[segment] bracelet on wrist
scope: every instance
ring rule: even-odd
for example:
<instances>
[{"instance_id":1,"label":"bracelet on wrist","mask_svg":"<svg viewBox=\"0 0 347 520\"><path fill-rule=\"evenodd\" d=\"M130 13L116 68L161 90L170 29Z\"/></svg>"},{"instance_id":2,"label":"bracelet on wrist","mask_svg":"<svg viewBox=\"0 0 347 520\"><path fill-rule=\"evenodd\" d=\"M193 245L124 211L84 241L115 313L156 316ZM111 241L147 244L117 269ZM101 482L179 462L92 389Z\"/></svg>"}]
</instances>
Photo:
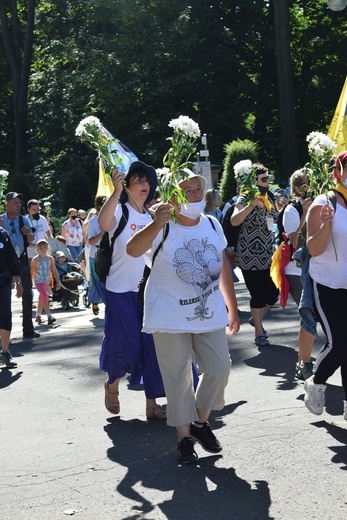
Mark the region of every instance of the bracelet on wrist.
<instances>
[{"instance_id":1,"label":"bracelet on wrist","mask_svg":"<svg viewBox=\"0 0 347 520\"><path fill-rule=\"evenodd\" d=\"M120 197L115 195L114 195L112 192L111 197L112 197L116 199L118 202Z\"/></svg>"}]
</instances>

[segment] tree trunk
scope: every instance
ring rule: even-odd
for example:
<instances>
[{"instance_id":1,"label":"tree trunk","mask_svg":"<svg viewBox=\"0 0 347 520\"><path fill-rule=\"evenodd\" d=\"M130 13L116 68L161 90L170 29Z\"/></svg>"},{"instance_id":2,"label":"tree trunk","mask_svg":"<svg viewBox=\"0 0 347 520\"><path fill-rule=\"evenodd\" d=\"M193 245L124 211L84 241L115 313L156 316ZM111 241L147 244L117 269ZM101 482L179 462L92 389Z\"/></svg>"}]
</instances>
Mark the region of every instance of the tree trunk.
<instances>
[{"instance_id":1,"label":"tree trunk","mask_svg":"<svg viewBox=\"0 0 347 520\"><path fill-rule=\"evenodd\" d=\"M281 129L282 147L283 171L284 177L288 178L298 166L298 153L296 129L295 103L294 98L293 74L290 51L289 5L288 0L273 0L275 21L276 60L277 64L278 83L280 104Z\"/></svg>"},{"instance_id":2,"label":"tree trunk","mask_svg":"<svg viewBox=\"0 0 347 520\"><path fill-rule=\"evenodd\" d=\"M5 52L10 68L13 87L13 106L15 130L15 175L18 176L25 171L27 156L27 108L28 88L32 55L33 47L33 36L36 0L27 0L28 9L27 14L26 31L23 50L21 52L21 31L16 0L0 0L0 19L3 37Z\"/></svg>"}]
</instances>

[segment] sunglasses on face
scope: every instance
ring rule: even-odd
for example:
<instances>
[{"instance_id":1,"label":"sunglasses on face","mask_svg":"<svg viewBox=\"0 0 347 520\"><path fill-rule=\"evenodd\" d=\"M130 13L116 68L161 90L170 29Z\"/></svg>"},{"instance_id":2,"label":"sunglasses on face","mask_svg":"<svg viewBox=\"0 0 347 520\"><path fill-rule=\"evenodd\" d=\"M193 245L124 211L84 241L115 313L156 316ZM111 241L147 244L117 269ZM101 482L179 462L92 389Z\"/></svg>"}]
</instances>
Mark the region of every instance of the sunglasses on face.
<instances>
[{"instance_id":1,"label":"sunglasses on face","mask_svg":"<svg viewBox=\"0 0 347 520\"><path fill-rule=\"evenodd\" d=\"M265 176L263 177L259 177L258 180L259 181L264 183L269 181L270 179L270 177L269 176Z\"/></svg>"}]
</instances>

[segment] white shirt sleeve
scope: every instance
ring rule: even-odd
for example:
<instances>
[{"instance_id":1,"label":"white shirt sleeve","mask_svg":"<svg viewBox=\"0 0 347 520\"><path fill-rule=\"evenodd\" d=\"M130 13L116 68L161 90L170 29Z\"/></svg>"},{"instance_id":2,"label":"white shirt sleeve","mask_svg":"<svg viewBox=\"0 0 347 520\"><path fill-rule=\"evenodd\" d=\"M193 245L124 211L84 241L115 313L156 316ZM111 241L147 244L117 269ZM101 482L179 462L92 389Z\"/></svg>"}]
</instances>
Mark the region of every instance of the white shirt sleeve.
<instances>
[{"instance_id":1,"label":"white shirt sleeve","mask_svg":"<svg viewBox=\"0 0 347 520\"><path fill-rule=\"evenodd\" d=\"M285 209L283 217L283 225L285 232L287 236L292 233L296 231L297 231L301 219L298 211L293 204L288 204Z\"/></svg>"}]
</instances>

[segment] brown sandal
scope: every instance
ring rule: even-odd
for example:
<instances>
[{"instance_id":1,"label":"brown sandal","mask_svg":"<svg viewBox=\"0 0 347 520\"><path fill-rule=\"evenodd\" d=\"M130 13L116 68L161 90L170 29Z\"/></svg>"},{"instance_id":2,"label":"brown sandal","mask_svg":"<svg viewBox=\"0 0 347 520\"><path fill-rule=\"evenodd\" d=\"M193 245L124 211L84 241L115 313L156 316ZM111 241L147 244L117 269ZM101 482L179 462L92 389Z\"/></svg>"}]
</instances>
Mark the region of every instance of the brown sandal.
<instances>
[{"instance_id":1,"label":"brown sandal","mask_svg":"<svg viewBox=\"0 0 347 520\"><path fill-rule=\"evenodd\" d=\"M147 408L146 409L146 415L147 419L165 420L167 418L165 410L159 405L157 404L151 407Z\"/></svg>"},{"instance_id":2,"label":"brown sandal","mask_svg":"<svg viewBox=\"0 0 347 520\"><path fill-rule=\"evenodd\" d=\"M105 406L108 411L109 412L113 414L118 415L120 412L120 404L119 400L113 402L109 399L113 397L119 396L119 392L115 392L113 393L109 391L108 383L107 379L104 384L105 392Z\"/></svg>"}]
</instances>

